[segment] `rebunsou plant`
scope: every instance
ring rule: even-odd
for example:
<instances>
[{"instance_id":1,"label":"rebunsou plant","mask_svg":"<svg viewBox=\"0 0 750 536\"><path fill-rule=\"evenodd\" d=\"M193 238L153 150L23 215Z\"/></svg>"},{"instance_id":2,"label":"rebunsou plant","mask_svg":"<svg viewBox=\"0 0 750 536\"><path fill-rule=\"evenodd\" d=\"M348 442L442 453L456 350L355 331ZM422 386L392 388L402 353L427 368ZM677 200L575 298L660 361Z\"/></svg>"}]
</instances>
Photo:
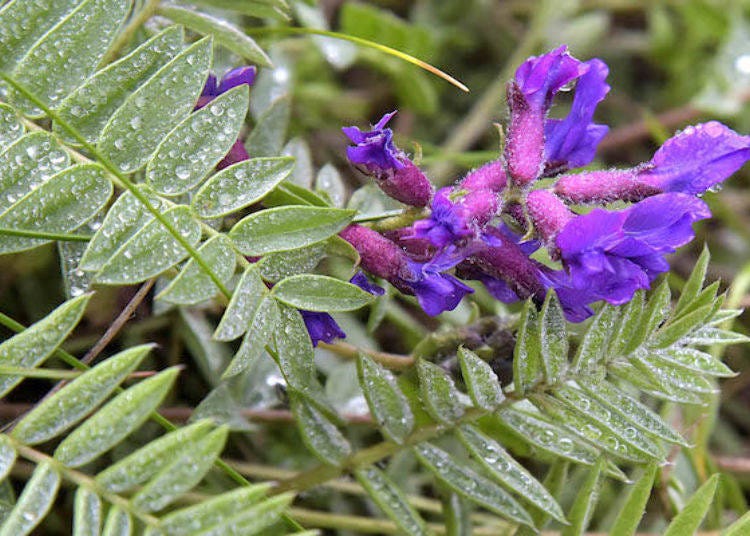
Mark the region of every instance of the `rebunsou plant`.
<instances>
[{"instance_id":1,"label":"rebunsou plant","mask_svg":"<svg viewBox=\"0 0 750 536\"><path fill-rule=\"evenodd\" d=\"M688 128L665 142L649 162L624 170L570 172L590 163L608 127L592 122L595 108L609 90L602 60L578 61L563 47L524 61L507 87L510 120L502 156L438 191L420 167L394 143L387 114L369 130L347 127L348 159L389 197L365 186L347 205L339 173L330 165L321 168L315 186L303 179L303 141L284 143L291 97L283 92L252 109L250 87L269 83L272 60L244 31L215 14L220 7L283 24L291 12L285 0L194 2L207 10L151 0L10 0L0 10L0 254L15 254L55 244L68 300L28 328L2 313L1 324L15 333L0 344L0 397L27 396L28 379L56 382L0 434L0 535L67 532L75 534L309 534L304 528L416 534L530 534L550 524L568 536L585 532L606 482L622 482L628 494L611 520L611 534L634 534L660 470L692 441L689 430L667 418L671 407L705 408L717 394L716 379L734 375L709 349L749 340L723 326L741 311L725 307L716 282L704 285L709 256L706 249L675 300L668 282L665 255L692 240L692 223L711 216L700 196L726 179L750 158L750 140L716 121ZM190 382L200 403L188 425L176 426L158 411L163 402L176 394L187 360L157 372L140 370L155 347L137 343L105 356L102 351L133 310L128 306L107 334L80 359L63 348L99 288L138 285L139 302L156 285L155 306L172 320L163 329L185 330L205 383ZM397 299L432 317L457 308L482 292L502 303L524 302L517 313L481 310L425 336L406 357L335 341L347 335L332 315L369 307L368 330L375 331ZM293 422L272 433L245 421L243 397L259 382L267 384L265 406L282 406ZM700 526L720 483L717 474L707 479L666 529L666 534L690 534ZM389 520L343 515L308 493L321 487L368 497ZM366 411L367 434L353 428L326 386L338 375ZM577 82L569 116L547 118L555 93ZM215 56L229 54L251 64L214 74ZM276 464L269 470L225 458L227 449ZM289 473L284 457L310 451L303 471ZM357 37L338 36L419 63L417 59ZM292 3L296 18L310 20L310 5ZM575 484L575 499L563 507L560 491ZM380 211L364 211L364 197L380 199ZM749 522L743 517L728 533L741 535ZM245 133L249 109L254 127Z\"/></svg>"}]
</instances>

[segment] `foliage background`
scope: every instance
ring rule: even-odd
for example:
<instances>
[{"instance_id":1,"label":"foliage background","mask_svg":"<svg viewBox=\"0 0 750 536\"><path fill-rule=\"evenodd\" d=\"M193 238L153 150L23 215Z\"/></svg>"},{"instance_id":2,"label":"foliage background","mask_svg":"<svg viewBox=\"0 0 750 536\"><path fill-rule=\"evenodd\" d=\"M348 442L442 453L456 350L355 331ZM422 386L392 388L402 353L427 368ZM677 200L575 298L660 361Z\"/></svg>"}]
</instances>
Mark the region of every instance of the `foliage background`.
<instances>
[{"instance_id":1,"label":"foliage background","mask_svg":"<svg viewBox=\"0 0 750 536\"><path fill-rule=\"evenodd\" d=\"M566 0L558 2L464 0L298 3L258 2L243 11L277 3L289 17L252 17L236 8L243 2L203 0L200 9L244 29L272 57L274 69L263 69L250 97L251 123L279 96L289 95L289 119L266 124L267 138L283 140L284 152L297 157L294 180L346 199L365 182L346 162L341 125L365 124L398 107L395 129L400 144L422 154L421 164L436 183L447 184L498 154L498 135L491 122L504 120L503 90L516 65L527 56L566 42L578 58L601 57L610 67L611 94L598 109L598 121L613 127L600 149L599 166L630 164L647 160L659 143L685 124L718 117L740 132L750 132L750 4L742 1L695 0L669 1ZM126 308L125 322L108 341L103 357L143 343L156 343L142 367L148 371L180 366L180 378L162 405L162 414L178 424L198 415L218 418L234 428L222 456L251 481L281 480L317 464L301 439L272 361L257 365L253 373L227 384L219 379L237 346L209 339L226 304L220 301L195 309L166 308L153 300L154 291L139 286L98 287L79 325L62 347L72 355L84 356ZM747 511L746 498L750 489L750 377L747 345L728 346L722 359L740 375L721 381L721 395L714 398L708 412L668 404L661 414L677 429L687 432L692 448L674 448L667 454L672 465L660 469L641 529L660 532L711 473L725 474L704 526L708 529L726 526ZM671 286L679 291L689 275L705 241L712 254L707 281L719 279L732 307L745 309L750 303L750 169L736 174L721 191L706 196L715 218L698 226L698 238L672 258ZM0 258L0 311L27 326L37 322L66 299L56 247L48 246ZM337 314L352 346L408 356L431 331L461 327L474 318L468 305L434 320L421 315L408 301L393 299L381 306L382 324L370 335L367 312ZM395 531L354 481L337 479L299 495L290 516L305 525L339 534L388 533ZM316 364L328 398L344 419L343 428L356 451L376 442L378 436L356 381L356 366L343 346L316 350ZM416 496L426 517L446 524L449 533L460 534L487 514L470 516L468 502L433 482L407 453L380 466L410 495ZM468 95L424 71L378 50L320 36L290 35L283 28L288 25L340 31L407 52L452 74L472 88ZM29 409L50 387L49 380L29 378L0 404L0 419L8 423ZM586 516L589 530L607 531L622 506L623 484L606 479L596 509ZM38 533L68 533L72 514L73 492L64 489ZM588 470L572 466L557 499L566 513L575 505L577 489L587 484ZM158 427L147 423L107 456L110 463L158 435ZM231 49L215 46L214 71L221 72L243 62ZM213 494L232 489L226 476L210 473L200 492ZM167 24L162 10L132 34L135 42ZM17 461L11 473L14 492L19 492L34 466ZM518 459L541 481L550 466L522 454ZM426 345L437 362L451 360L441 354L443 339L432 337ZM746 313L734 321L734 331L750 334L750 316ZM347 267L328 261L326 272L343 275ZM283 522L269 529L271 534L294 529ZM483 312L499 312L496 305L479 302ZM159 2L139 2L136 7L154 9ZM358 194L365 204L373 197L367 189ZM61 362L52 357L45 366L61 369Z\"/></svg>"}]
</instances>

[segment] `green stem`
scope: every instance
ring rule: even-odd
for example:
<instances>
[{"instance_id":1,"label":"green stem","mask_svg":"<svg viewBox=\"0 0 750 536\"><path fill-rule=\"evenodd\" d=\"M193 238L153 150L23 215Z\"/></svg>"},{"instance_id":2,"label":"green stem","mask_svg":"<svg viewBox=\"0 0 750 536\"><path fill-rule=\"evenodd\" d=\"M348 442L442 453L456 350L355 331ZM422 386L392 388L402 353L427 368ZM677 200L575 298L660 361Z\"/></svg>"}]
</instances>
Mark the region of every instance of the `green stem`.
<instances>
[{"instance_id":1,"label":"green stem","mask_svg":"<svg viewBox=\"0 0 750 536\"><path fill-rule=\"evenodd\" d=\"M140 520L148 526L156 527L159 523L159 519L134 507L131 501L110 492L104 487L98 484L95 479L83 473L70 468L48 455L27 446L8 435L4 436L21 456L37 464L46 462L67 479L79 486L84 487L104 499L111 504L117 506Z\"/></svg>"},{"instance_id":2,"label":"green stem","mask_svg":"<svg viewBox=\"0 0 750 536\"><path fill-rule=\"evenodd\" d=\"M39 231L24 230L18 229L0 228L0 235L15 236L41 239L46 240L52 240L74 242L86 242L90 241L92 237L88 235L84 235L60 233L54 233Z\"/></svg>"}]
</instances>

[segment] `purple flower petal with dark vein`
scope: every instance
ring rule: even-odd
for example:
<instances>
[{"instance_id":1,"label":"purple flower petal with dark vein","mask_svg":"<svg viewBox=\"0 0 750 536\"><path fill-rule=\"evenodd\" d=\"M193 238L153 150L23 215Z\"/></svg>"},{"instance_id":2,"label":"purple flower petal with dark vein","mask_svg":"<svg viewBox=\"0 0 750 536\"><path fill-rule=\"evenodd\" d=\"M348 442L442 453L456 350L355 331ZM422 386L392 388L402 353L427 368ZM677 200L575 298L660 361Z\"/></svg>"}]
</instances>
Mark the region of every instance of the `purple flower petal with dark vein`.
<instances>
[{"instance_id":1,"label":"purple flower petal with dark vein","mask_svg":"<svg viewBox=\"0 0 750 536\"><path fill-rule=\"evenodd\" d=\"M358 271L350 280L350 284L351 283L355 285L369 293L378 296L385 294L385 289L371 282L367 277L362 271Z\"/></svg>"},{"instance_id":2,"label":"purple flower petal with dark vein","mask_svg":"<svg viewBox=\"0 0 750 536\"><path fill-rule=\"evenodd\" d=\"M466 295L475 291L452 275L443 272L450 269L463 260L464 254L460 249L451 247L426 263L408 261L412 274L396 285L399 287L411 291L416 297L423 310L430 316L435 316L445 311L454 309Z\"/></svg>"},{"instance_id":3,"label":"purple flower petal with dark vein","mask_svg":"<svg viewBox=\"0 0 750 536\"><path fill-rule=\"evenodd\" d=\"M607 65L599 59L593 59L584 63L589 70L581 76L577 84L571 109L566 119L547 119L545 123L545 154L547 171L581 167L591 162L594 158L597 146L610 129L606 125L593 124L593 116L598 103L603 100L611 88L605 81L609 71Z\"/></svg>"},{"instance_id":4,"label":"purple flower petal with dark vein","mask_svg":"<svg viewBox=\"0 0 750 536\"><path fill-rule=\"evenodd\" d=\"M323 312L315 312L303 310L298 310L301 314L313 344L313 346L317 346L319 342L331 343L335 338L345 338L346 335L330 314Z\"/></svg>"},{"instance_id":5,"label":"purple flower petal with dark vein","mask_svg":"<svg viewBox=\"0 0 750 536\"><path fill-rule=\"evenodd\" d=\"M636 290L649 288L650 283L659 274L667 271L669 266L663 257L691 240L694 236L691 223L710 217L710 212L704 202L690 195L671 193L651 197L621 211L609 211L598 209L572 219L558 235L556 241L564 264L570 276L570 287L585 292L614 304L621 304L630 300Z\"/></svg>"},{"instance_id":6,"label":"purple flower petal with dark vein","mask_svg":"<svg viewBox=\"0 0 750 536\"><path fill-rule=\"evenodd\" d=\"M699 194L722 182L750 160L750 136L741 136L720 122L712 121L706 123L688 127L665 142L655 154L650 163L652 167L639 175L639 180L664 192L680 192L693 195Z\"/></svg>"},{"instance_id":7,"label":"purple flower petal with dark vein","mask_svg":"<svg viewBox=\"0 0 750 536\"><path fill-rule=\"evenodd\" d=\"M227 72L222 78L218 86L218 94L222 94L231 89L240 85L247 84L248 86L252 86L255 80L257 69L255 66L241 66L233 69Z\"/></svg>"}]
</instances>

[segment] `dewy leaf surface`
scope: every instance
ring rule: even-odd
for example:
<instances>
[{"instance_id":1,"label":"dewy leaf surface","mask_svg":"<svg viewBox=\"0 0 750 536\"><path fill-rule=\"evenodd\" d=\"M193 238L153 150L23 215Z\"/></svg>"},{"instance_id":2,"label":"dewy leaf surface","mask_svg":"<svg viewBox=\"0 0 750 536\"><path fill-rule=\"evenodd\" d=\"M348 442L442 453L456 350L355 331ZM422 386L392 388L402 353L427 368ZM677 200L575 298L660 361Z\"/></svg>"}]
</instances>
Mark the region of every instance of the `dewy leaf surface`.
<instances>
[{"instance_id":1,"label":"dewy leaf surface","mask_svg":"<svg viewBox=\"0 0 750 536\"><path fill-rule=\"evenodd\" d=\"M214 218L227 215L258 202L289 176L294 165L293 159L286 157L270 157L268 158L257 158L239 162L222 170L208 179L195 195L192 202L192 207L198 215L204 218Z\"/></svg>"},{"instance_id":2,"label":"dewy leaf surface","mask_svg":"<svg viewBox=\"0 0 750 536\"><path fill-rule=\"evenodd\" d=\"M55 450L54 457L60 462L72 467L80 466L96 458L115 445L140 426L159 405L171 388L179 372L176 368L166 370L131 387L116 397L65 438Z\"/></svg>"},{"instance_id":3,"label":"dewy leaf surface","mask_svg":"<svg viewBox=\"0 0 750 536\"><path fill-rule=\"evenodd\" d=\"M91 297L90 295L83 295L65 302L43 319L27 329L0 344L0 361L5 365L28 368L35 367L45 361L64 340L79 321ZM20 381L23 377L3 374L0 378L0 396L4 395Z\"/></svg>"},{"instance_id":4,"label":"dewy leaf surface","mask_svg":"<svg viewBox=\"0 0 750 536\"><path fill-rule=\"evenodd\" d=\"M360 383L372 415L383 431L390 439L401 444L413 430L415 419L407 398L398 386L394 374L384 368L365 355L360 354L358 362L358 373Z\"/></svg>"},{"instance_id":5,"label":"dewy leaf surface","mask_svg":"<svg viewBox=\"0 0 750 536\"><path fill-rule=\"evenodd\" d=\"M237 139L247 112L249 95L247 85L241 85L230 90L216 98L202 108L192 113L168 133L147 165L146 174L147 180L157 192L170 196L182 194L199 184L227 153Z\"/></svg>"},{"instance_id":6,"label":"dewy leaf surface","mask_svg":"<svg viewBox=\"0 0 750 536\"><path fill-rule=\"evenodd\" d=\"M175 57L183 47L183 30L176 25L166 29L145 42L126 56L98 72L65 98L56 112L88 141L92 143L96 142L109 119L124 102L130 94L136 90L167 63ZM56 123L55 130L66 137L70 136Z\"/></svg>"},{"instance_id":7,"label":"dewy leaf surface","mask_svg":"<svg viewBox=\"0 0 750 536\"><path fill-rule=\"evenodd\" d=\"M104 55L131 7L131 0L85 0L39 40L34 45L16 67L14 73L16 80L33 94L53 108L57 107L65 96L82 83L93 71ZM12 96L24 109L38 116L42 112L26 102L24 98L12 92Z\"/></svg>"},{"instance_id":8,"label":"dewy leaf surface","mask_svg":"<svg viewBox=\"0 0 750 536\"><path fill-rule=\"evenodd\" d=\"M4 103L0 103L0 154L9 145L22 136L25 132L25 128L18 115L15 109Z\"/></svg>"},{"instance_id":9,"label":"dewy leaf surface","mask_svg":"<svg viewBox=\"0 0 750 536\"><path fill-rule=\"evenodd\" d=\"M46 514L55 499L61 480L60 476L48 461L37 466L26 485L14 508L3 521L0 531L0 536L22 536L30 533L33 529Z\"/></svg>"},{"instance_id":10,"label":"dewy leaf surface","mask_svg":"<svg viewBox=\"0 0 750 536\"><path fill-rule=\"evenodd\" d=\"M113 188L103 169L98 164L82 164L61 171L17 201L0 215L0 227L17 230L53 233L67 233L76 229L95 216L106 204L113 192ZM49 240L15 236L4 236L0 242L0 254L22 251L47 243Z\"/></svg>"},{"instance_id":11,"label":"dewy leaf surface","mask_svg":"<svg viewBox=\"0 0 750 536\"><path fill-rule=\"evenodd\" d=\"M327 276L311 274L300 274L283 279L274 286L272 293L275 298L286 304L303 310L329 312L356 310L373 301L373 295L352 284Z\"/></svg>"},{"instance_id":12,"label":"dewy leaf surface","mask_svg":"<svg viewBox=\"0 0 750 536\"><path fill-rule=\"evenodd\" d=\"M255 312L266 294L266 288L259 274L256 266L252 265L247 267L235 289L223 316L213 336L214 340L225 341L231 341L241 336L248 328Z\"/></svg>"},{"instance_id":13,"label":"dewy leaf surface","mask_svg":"<svg viewBox=\"0 0 750 536\"><path fill-rule=\"evenodd\" d=\"M96 494L84 487L80 487L76 492L74 502L73 532L73 536L97 536L100 534L102 518L103 513L101 500Z\"/></svg>"},{"instance_id":14,"label":"dewy leaf surface","mask_svg":"<svg viewBox=\"0 0 750 536\"><path fill-rule=\"evenodd\" d=\"M186 49L163 67L126 99L122 106L114 113L104 128L99 143L100 150L122 171L128 173L138 170L147 163L164 137L170 132L176 122L189 114L197 100L207 76L211 61L211 41L207 37Z\"/></svg>"}]
</instances>

